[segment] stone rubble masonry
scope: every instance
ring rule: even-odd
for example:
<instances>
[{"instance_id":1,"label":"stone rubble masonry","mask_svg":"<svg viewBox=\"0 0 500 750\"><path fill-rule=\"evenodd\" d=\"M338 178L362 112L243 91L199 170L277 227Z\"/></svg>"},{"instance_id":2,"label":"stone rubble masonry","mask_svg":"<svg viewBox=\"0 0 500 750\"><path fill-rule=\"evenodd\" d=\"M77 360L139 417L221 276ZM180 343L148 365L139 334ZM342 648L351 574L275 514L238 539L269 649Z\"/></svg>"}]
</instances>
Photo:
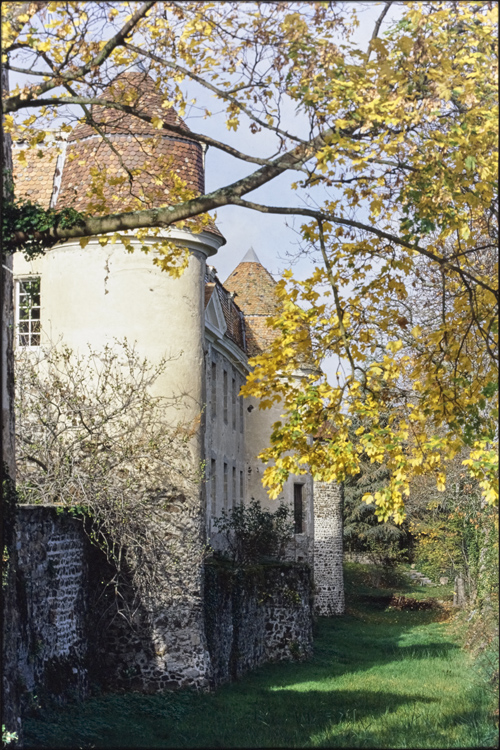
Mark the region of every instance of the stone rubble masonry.
<instances>
[{"instance_id":1,"label":"stone rubble masonry","mask_svg":"<svg viewBox=\"0 0 500 750\"><path fill-rule=\"evenodd\" d=\"M88 632L97 652L97 659L92 668L92 679L112 689L116 687L152 692L159 690L190 687L203 688L208 686L210 663L203 626L203 583L202 568L205 520L198 484L171 502L166 510L157 509L151 522L155 523L158 534L166 542L155 554L156 582L147 600L137 598L133 583L122 578L122 586L119 592L133 617L124 618L116 611L114 586L100 585L114 579L114 571L111 566L106 567L103 557L95 547L90 551L93 556L92 579L89 594L94 597L94 616Z\"/></svg>"},{"instance_id":2,"label":"stone rubble masonry","mask_svg":"<svg viewBox=\"0 0 500 750\"><path fill-rule=\"evenodd\" d=\"M164 561L165 589L158 592L153 602L142 603L128 621L117 613L113 580L115 572L103 552L90 543L81 520L73 517L61 506L19 506L17 522L16 545L18 554L17 587L20 628L16 661L9 673L18 675L16 689L21 695L23 708L28 708L34 695L63 702L70 698L86 698L91 682L109 689L139 690L149 692L187 687L206 689L238 676L266 661L304 657L312 653L312 599L309 567L298 564L263 567L255 580L227 591L216 574L205 571L197 544L187 544L184 536L179 538L180 549L172 549L173 556L184 551L178 562ZM192 539L200 523L184 518L187 536ZM127 597L127 590L122 588L120 595Z\"/></svg>"},{"instance_id":3,"label":"stone rubble masonry","mask_svg":"<svg viewBox=\"0 0 500 750\"><path fill-rule=\"evenodd\" d=\"M315 614L324 616L339 615L343 614L345 610L343 574L343 522L342 518L343 498L343 486L335 483L314 482L314 573L315 595Z\"/></svg>"},{"instance_id":4,"label":"stone rubble masonry","mask_svg":"<svg viewBox=\"0 0 500 750\"><path fill-rule=\"evenodd\" d=\"M26 704L30 694L46 692L54 696L69 695L80 698L86 697L88 683L87 665L88 645L85 635L87 608L86 588L88 579L88 565L84 555L85 542L80 521L63 512L59 514L55 506L19 506L16 527L16 545L18 557L17 590L20 625L18 647L18 689L21 694L22 703Z\"/></svg>"},{"instance_id":5,"label":"stone rubble masonry","mask_svg":"<svg viewBox=\"0 0 500 750\"><path fill-rule=\"evenodd\" d=\"M211 685L215 687L226 682L240 678L244 674L265 662L308 658L312 654L313 645L312 632L312 593L310 568L303 564L287 564L257 565L245 570L233 570L209 562L205 567L205 626L212 663Z\"/></svg>"}]
</instances>

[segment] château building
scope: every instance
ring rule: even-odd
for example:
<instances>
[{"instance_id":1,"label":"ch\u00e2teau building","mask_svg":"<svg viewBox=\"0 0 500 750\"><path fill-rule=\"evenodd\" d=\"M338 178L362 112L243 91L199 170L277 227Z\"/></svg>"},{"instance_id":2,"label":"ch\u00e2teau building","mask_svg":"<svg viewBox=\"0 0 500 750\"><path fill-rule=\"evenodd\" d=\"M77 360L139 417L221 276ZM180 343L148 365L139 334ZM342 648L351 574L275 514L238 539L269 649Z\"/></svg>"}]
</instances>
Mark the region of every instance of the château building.
<instances>
[{"instance_id":1,"label":"ch\u00e2teau building","mask_svg":"<svg viewBox=\"0 0 500 750\"><path fill-rule=\"evenodd\" d=\"M103 245L93 236L83 248L79 240L62 241L44 254L29 261L19 252L14 259L16 328L15 346L35 348L60 341L83 354L89 342L95 350L124 337L154 364L167 357L168 365L155 384L156 394L177 400L175 419L179 420L179 398L184 421L199 425L190 444L193 466L204 465L205 476L186 505L186 524L200 551L210 542L214 548L223 545L215 521L222 511L254 499L273 509L280 500L289 506L294 520L294 542L287 551L291 559L310 564L314 574L316 612L327 615L343 613L341 487L314 482L309 475L289 477L278 501L270 501L261 481L264 467L257 455L268 443L272 424L280 418L280 405L261 411L256 400L238 395L249 371L249 358L265 350L273 333L264 321L276 310L275 281L252 250L234 248L235 259L242 258L222 284L212 264L218 250L226 241L213 222L201 226L197 221L163 230L165 235L189 252L189 265L179 278L173 278L153 264L155 237L128 237L135 251L130 254L119 241ZM14 148L16 196L36 201L43 206L101 212L103 199L121 211L166 205L171 186L154 178L160 164L166 164L195 195L204 192L204 149L173 110L164 110L152 80L139 73L131 73L119 79L138 94L138 108L175 126L177 130L160 132L148 124L117 111L93 109L107 140L86 124L78 124L69 135L54 134L53 141L44 146L41 156L28 150L25 166L16 161L16 152L24 148L18 141ZM178 615L175 665L164 663L156 669L174 673L182 662L194 685L205 673L207 660L200 606L203 590L199 556L179 551L186 590ZM123 166L137 171L132 192L123 174ZM95 189L99 175L116 178ZM161 625L166 639L172 624ZM146 245L152 249L147 255L140 249ZM305 370L296 369L299 382Z\"/></svg>"}]
</instances>

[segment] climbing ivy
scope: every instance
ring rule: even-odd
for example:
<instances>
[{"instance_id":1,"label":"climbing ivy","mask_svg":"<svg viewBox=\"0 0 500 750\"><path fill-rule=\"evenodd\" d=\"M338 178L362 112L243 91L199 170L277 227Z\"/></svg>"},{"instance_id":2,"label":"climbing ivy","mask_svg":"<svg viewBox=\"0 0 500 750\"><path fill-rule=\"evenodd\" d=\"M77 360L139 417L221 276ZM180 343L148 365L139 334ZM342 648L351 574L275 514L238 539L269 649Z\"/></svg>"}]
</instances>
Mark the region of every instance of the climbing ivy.
<instances>
[{"instance_id":1,"label":"climbing ivy","mask_svg":"<svg viewBox=\"0 0 500 750\"><path fill-rule=\"evenodd\" d=\"M58 228L65 229L81 224L86 216L70 207L59 210L51 208L45 209L38 203L22 199L10 201L5 201L3 205L2 218L2 229L4 252L14 252L19 246L18 238L20 234L24 236L21 248L27 256L32 257L41 254L47 249L57 243L57 239L47 234L49 230Z\"/></svg>"}]
</instances>

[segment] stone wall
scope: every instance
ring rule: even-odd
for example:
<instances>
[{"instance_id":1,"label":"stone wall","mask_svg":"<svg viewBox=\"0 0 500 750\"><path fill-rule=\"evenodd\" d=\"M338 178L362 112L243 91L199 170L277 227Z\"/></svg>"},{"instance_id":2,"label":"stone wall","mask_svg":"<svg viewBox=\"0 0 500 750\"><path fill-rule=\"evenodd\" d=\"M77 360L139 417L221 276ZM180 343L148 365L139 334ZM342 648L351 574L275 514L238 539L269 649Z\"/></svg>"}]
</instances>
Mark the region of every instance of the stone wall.
<instances>
[{"instance_id":1,"label":"stone wall","mask_svg":"<svg viewBox=\"0 0 500 750\"><path fill-rule=\"evenodd\" d=\"M104 688L152 691L182 687L210 687L238 677L266 661L305 657L312 653L312 608L310 570L305 564L260 565L238 574L222 565L198 565L198 581L189 573L192 590L174 588L180 576L168 579L162 610L155 604L154 616L143 606L137 607L128 621L117 612L116 597L127 596L127 590L114 588L115 570L102 552L90 543L81 520L70 515L67 510L53 506L19 506L15 542L18 559L16 582L19 629L16 654L9 673L16 675L15 693L21 695L23 707L28 708L34 695L44 703L46 698L62 702L68 698L85 698L93 681Z\"/></svg>"},{"instance_id":2,"label":"stone wall","mask_svg":"<svg viewBox=\"0 0 500 750\"><path fill-rule=\"evenodd\" d=\"M310 571L308 566L299 564L280 564L253 566L245 570L234 570L229 566L209 562L205 567L205 627L212 665L211 685L215 686L236 679L264 662L304 658L312 654L312 608Z\"/></svg>"},{"instance_id":3,"label":"stone wall","mask_svg":"<svg viewBox=\"0 0 500 750\"><path fill-rule=\"evenodd\" d=\"M343 614L345 610L343 575L343 521L342 517L343 499L343 489L342 485L332 483L314 482L314 573L315 595L314 611L318 615L329 616Z\"/></svg>"},{"instance_id":4,"label":"stone wall","mask_svg":"<svg viewBox=\"0 0 500 750\"><path fill-rule=\"evenodd\" d=\"M25 704L35 692L40 697L45 694L61 699L69 695L79 698L85 697L88 685L87 665L88 645L86 635L88 566L85 551L85 541L81 522L53 506L19 506L16 527L17 572L16 577L18 616L17 687Z\"/></svg>"}]
</instances>

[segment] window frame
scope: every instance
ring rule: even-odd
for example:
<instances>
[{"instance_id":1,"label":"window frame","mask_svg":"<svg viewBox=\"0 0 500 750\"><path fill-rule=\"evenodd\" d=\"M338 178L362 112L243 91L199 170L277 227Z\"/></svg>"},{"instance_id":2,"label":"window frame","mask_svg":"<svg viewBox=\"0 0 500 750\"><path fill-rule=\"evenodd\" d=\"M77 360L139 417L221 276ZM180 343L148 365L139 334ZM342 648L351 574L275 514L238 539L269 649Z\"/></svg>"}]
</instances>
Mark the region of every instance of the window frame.
<instances>
[{"instance_id":1,"label":"window frame","mask_svg":"<svg viewBox=\"0 0 500 750\"><path fill-rule=\"evenodd\" d=\"M41 345L41 275L32 275L15 278L15 320L16 346L25 349L38 349ZM22 292L22 285L26 283L30 283L38 281L38 305L31 305L28 309L28 317L21 319L21 310L24 309L21 305L21 296L29 296L29 293ZM28 322L28 333L21 333L20 328L21 323ZM31 310L38 310L38 318L33 318L31 314ZM38 323L38 331L32 331L32 323ZM28 343L21 343L21 337L28 337ZM32 343L32 337L38 337L38 343Z\"/></svg>"},{"instance_id":2,"label":"window frame","mask_svg":"<svg viewBox=\"0 0 500 750\"><path fill-rule=\"evenodd\" d=\"M301 483L294 483L293 487L294 489L293 503L294 503L293 509L294 517L294 534L304 534L304 502L303 491L304 485Z\"/></svg>"},{"instance_id":3,"label":"window frame","mask_svg":"<svg viewBox=\"0 0 500 750\"><path fill-rule=\"evenodd\" d=\"M228 513L229 507L229 494L228 471L228 463L224 461L223 468L223 483L224 495L223 500L224 506L224 510Z\"/></svg>"},{"instance_id":4,"label":"window frame","mask_svg":"<svg viewBox=\"0 0 500 750\"><path fill-rule=\"evenodd\" d=\"M217 515L217 474L217 464L216 459L212 458L211 460L210 475L210 491L211 511L211 515L214 519Z\"/></svg>"},{"instance_id":5,"label":"window frame","mask_svg":"<svg viewBox=\"0 0 500 750\"><path fill-rule=\"evenodd\" d=\"M231 390L232 388L231 397L232 423L232 429L236 431L237 425L237 412L236 408L237 396L237 384L236 377L234 374L231 380Z\"/></svg>"}]
</instances>

